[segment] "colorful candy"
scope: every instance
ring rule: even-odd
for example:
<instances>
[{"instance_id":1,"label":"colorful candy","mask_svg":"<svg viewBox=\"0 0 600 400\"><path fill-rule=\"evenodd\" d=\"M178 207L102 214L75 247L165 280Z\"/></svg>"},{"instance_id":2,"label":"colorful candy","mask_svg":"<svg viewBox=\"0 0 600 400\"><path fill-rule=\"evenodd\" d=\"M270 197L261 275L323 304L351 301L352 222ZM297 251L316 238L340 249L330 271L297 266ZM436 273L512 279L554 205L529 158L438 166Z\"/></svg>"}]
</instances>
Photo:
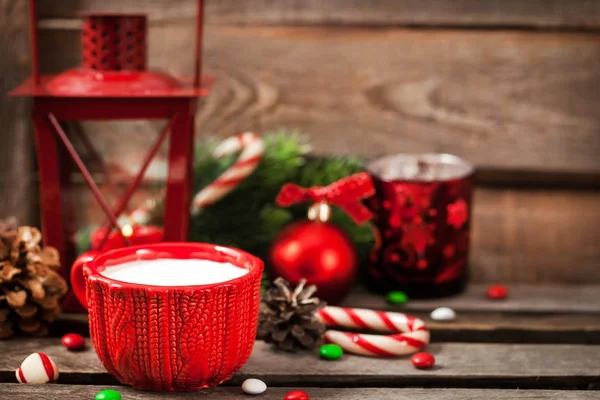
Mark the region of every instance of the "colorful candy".
<instances>
[{"instance_id":1,"label":"colorful candy","mask_svg":"<svg viewBox=\"0 0 600 400\"><path fill-rule=\"evenodd\" d=\"M33 353L27 357L16 371L16 377L19 383L40 384L55 382L59 376L59 370L55 363L44 353Z\"/></svg>"},{"instance_id":2,"label":"colorful candy","mask_svg":"<svg viewBox=\"0 0 600 400\"><path fill-rule=\"evenodd\" d=\"M296 391L289 392L284 398L284 400L310 400L309 397L307 393L301 390L294 390Z\"/></svg>"},{"instance_id":3,"label":"colorful candy","mask_svg":"<svg viewBox=\"0 0 600 400\"><path fill-rule=\"evenodd\" d=\"M395 304L398 305L406 303L408 300L408 295L405 293L401 291L394 291L387 293L386 298L387 302L391 304Z\"/></svg>"},{"instance_id":4,"label":"colorful candy","mask_svg":"<svg viewBox=\"0 0 600 400\"><path fill-rule=\"evenodd\" d=\"M448 307L440 307L431 312L430 316L432 320L439 321L451 321L455 319L456 317L456 312L452 309Z\"/></svg>"},{"instance_id":5,"label":"colorful candy","mask_svg":"<svg viewBox=\"0 0 600 400\"><path fill-rule=\"evenodd\" d=\"M61 342L68 350L73 351L81 350L85 348L85 338L81 335L74 333L70 333L62 336Z\"/></svg>"},{"instance_id":6,"label":"colorful candy","mask_svg":"<svg viewBox=\"0 0 600 400\"><path fill-rule=\"evenodd\" d=\"M252 378L248 379L246 379L242 384L242 390L247 394L255 395L260 394L266 391L267 387L267 385L262 381L258 379Z\"/></svg>"},{"instance_id":7,"label":"colorful candy","mask_svg":"<svg viewBox=\"0 0 600 400\"><path fill-rule=\"evenodd\" d=\"M96 394L95 399L96 400L121 400L122 398L121 393L115 390L107 389L101 391Z\"/></svg>"},{"instance_id":8,"label":"colorful candy","mask_svg":"<svg viewBox=\"0 0 600 400\"><path fill-rule=\"evenodd\" d=\"M333 361L333 360L337 360L341 358L343 354L343 348L336 344L325 344L320 347L320 355L322 359Z\"/></svg>"},{"instance_id":9,"label":"colorful candy","mask_svg":"<svg viewBox=\"0 0 600 400\"><path fill-rule=\"evenodd\" d=\"M413 355L411 359L413 366L419 369L426 369L430 368L435 364L435 360L434 356L429 353L424 352L420 352Z\"/></svg>"},{"instance_id":10,"label":"colorful candy","mask_svg":"<svg viewBox=\"0 0 600 400\"><path fill-rule=\"evenodd\" d=\"M488 287L487 292L487 297L494 300L499 300L504 299L508 297L508 289L503 285L497 284L499 285L493 285Z\"/></svg>"}]
</instances>

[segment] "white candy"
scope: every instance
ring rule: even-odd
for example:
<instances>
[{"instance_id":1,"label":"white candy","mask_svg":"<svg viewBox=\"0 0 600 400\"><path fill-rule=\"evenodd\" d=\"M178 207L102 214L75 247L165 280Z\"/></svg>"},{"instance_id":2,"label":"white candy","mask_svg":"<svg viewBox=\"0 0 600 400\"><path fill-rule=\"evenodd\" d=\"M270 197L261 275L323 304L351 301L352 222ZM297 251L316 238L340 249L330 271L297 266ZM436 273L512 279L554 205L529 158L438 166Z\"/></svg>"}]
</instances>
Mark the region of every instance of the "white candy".
<instances>
[{"instance_id":1,"label":"white candy","mask_svg":"<svg viewBox=\"0 0 600 400\"><path fill-rule=\"evenodd\" d=\"M267 387L267 385L262 381L258 379L250 378L252 379L246 379L242 384L242 389L245 393L249 394L254 395L260 394L266 391Z\"/></svg>"},{"instance_id":2,"label":"white candy","mask_svg":"<svg viewBox=\"0 0 600 400\"><path fill-rule=\"evenodd\" d=\"M56 365L48 356L43 353L33 353L27 357L16 371L16 377L19 383L40 384L54 382L58 379L59 373L58 367Z\"/></svg>"},{"instance_id":3,"label":"white candy","mask_svg":"<svg viewBox=\"0 0 600 400\"><path fill-rule=\"evenodd\" d=\"M455 319L456 317L456 313L453 309L446 307L440 307L431 312L430 316L432 320L439 321L451 321Z\"/></svg>"}]
</instances>

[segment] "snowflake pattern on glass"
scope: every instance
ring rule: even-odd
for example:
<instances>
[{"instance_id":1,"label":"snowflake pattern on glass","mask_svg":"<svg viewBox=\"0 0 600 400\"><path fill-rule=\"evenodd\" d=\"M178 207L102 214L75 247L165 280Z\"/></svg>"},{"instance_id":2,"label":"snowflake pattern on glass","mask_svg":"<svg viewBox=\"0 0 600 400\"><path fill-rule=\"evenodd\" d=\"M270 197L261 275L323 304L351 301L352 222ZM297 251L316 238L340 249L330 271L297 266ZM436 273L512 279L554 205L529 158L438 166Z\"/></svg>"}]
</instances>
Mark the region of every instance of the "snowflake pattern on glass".
<instances>
[{"instance_id":1,"label":"snowflake pattern on glass","mask_svg":"<svg viewBox=\"0 0 600 400\"><path fill-rule=\"evenodd\" d=\"M473 182L470 175L464 178L442 181L421 182L397 180L383 180L373 175L377 191L376 195L368 201L369 208L375 212L374 229L378 234L378 245L374 248L369 261L368 272L372 280L388 289L394 285L410 285L415 283L436 284L458 279L465 276L467 268L471 202Z\"/></svg>"}]
</instances>

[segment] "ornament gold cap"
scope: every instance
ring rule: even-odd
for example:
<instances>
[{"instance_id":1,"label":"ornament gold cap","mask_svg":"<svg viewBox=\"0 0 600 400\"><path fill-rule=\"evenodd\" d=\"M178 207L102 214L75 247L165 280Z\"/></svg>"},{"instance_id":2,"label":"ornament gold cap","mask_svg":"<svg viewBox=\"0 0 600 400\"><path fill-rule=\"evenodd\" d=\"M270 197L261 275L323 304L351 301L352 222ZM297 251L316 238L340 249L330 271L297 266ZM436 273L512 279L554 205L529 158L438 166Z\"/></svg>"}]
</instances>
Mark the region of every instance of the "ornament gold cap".
<instances>
[{"instance_id":1,"label":"ornament gold cap","mask_svg":"<svg viewBox=\"0 0 600 400\"><path fill-rule=\"evenodd\" d=\"M314 204L309 208L308 213L308 219L312 221L325 222L329 221L331 214L331 209L329 205L325 202L319 202Z\"/></svg>"}]
</instances>

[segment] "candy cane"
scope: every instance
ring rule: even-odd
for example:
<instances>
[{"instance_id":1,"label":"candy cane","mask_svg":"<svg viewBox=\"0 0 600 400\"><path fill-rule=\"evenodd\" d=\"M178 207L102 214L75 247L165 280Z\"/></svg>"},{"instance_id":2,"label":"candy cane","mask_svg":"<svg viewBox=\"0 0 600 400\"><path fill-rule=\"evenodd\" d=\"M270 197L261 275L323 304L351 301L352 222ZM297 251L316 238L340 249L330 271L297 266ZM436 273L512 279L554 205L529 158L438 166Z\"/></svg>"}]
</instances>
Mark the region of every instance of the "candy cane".
<instances>
[{"instance_id":1,"label":"candy cane","mask_svg":"<svg viewBox=\"0 0 600 400\"><path fill-rule=\"evenodd\" d=\"M428 344L430 339L430 334L423 320L401 313L379 311L355 308L346 308L327 306L316 313L321 322L329 326L338 326L352 328L366 329L385 332L397 332L389 335L380 335L353 333L334 330L327 330L324 335L325 342L336 344L343 348L346 352L368 356L400 356L410 354L419 350Z\"/></svg>"},{"instance_id":2,"label":"candy cane","mask_svg":"<svg viewBox=\"0 0 600 400\"><path fill-rule=\"evenodd\" d=\"M240 155L234 164L214 181L199 192L194 196L192 211L197 213L215 203L234 189L254 171L261 161L264 151L264 144L261 138L257 135L250 132L246 132L227 139L220 143L214 151L213 155L218 158L234 154L241 151Z\"/></svg>"},{"instance_id":3,"label":"candy cane","mask_svg":"<svg viewBox=\"0 0 600 400\"><path fill-rule=\"evenodd\" d=\"M222 174L213 182L196 194L193 201L192 212L196 213L213 204L230 192L236 187L256 169L262 158L264 151L264 144L261 138L254 133L246 132L226 139L220 143L213 152L213 155L218 158L230 155L241 151L240 156L232 166ZM164 196L164 189L159 194L148 200L134 210L130 214L119 219L120 225L133 224L144 224L148 223L156 206Z\"/></svg>"}]
</instances>

